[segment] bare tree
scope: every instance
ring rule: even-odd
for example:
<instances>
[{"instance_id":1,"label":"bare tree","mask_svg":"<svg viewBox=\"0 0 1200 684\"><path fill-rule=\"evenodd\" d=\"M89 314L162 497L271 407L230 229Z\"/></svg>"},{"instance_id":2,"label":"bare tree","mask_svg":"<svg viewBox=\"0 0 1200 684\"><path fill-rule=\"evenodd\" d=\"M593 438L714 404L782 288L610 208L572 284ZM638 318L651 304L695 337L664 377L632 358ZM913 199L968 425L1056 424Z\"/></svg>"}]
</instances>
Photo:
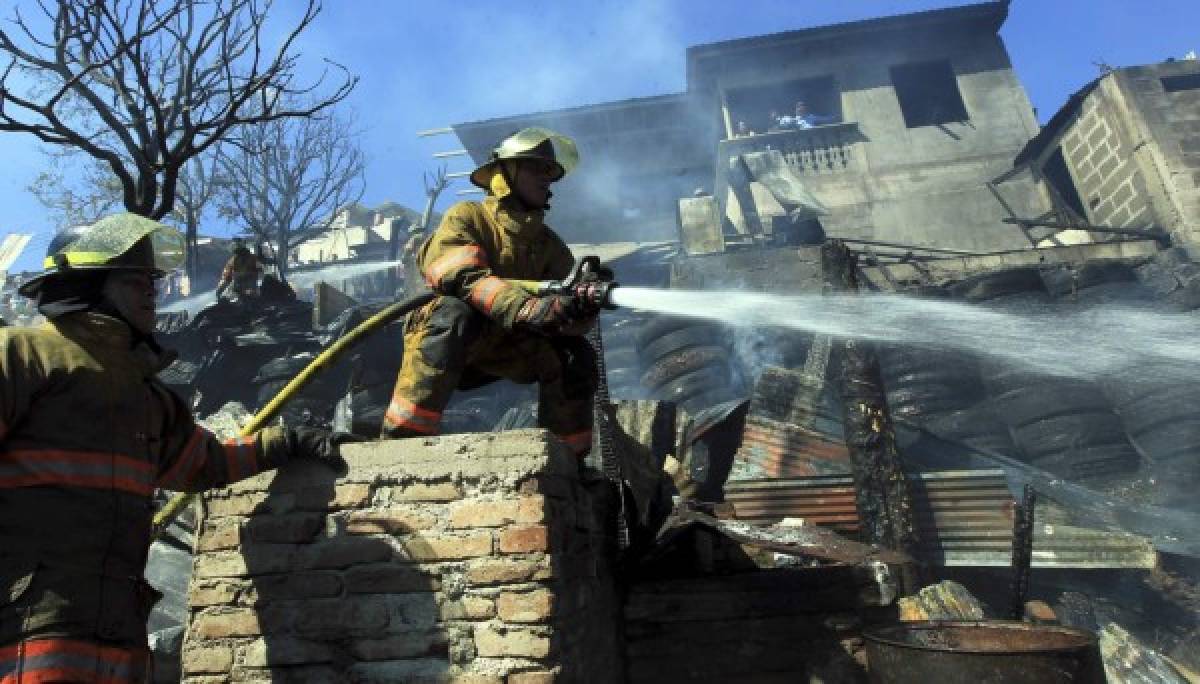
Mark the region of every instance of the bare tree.
<instances>
[{"instance_id":1,"label":"bare tree","mask_svg":"<svg viewBox=\"0 0 1200 684\"><path fill-rule=\"evenodd\" d=\"M251 232L274 247L280 276L286 278L288 253L303 241L329 229L340 213L361 198L364 187L363 175L365 159L349 122L331 112L318 117L281 119L246 128L221 154L221 168L226 180L227 192L222 193L223 213L241 223Z\"/></svg>"},{"instance_id":2,"label":"bare tree","mask_svg":"<svg viewBox=\"0 0 1200 684\"><path fill-rule=\"evenodd\" d=\"M336 65L342 76L330 95L319 97L327 72L306 84L297 84L295 42L321 11L317 0L308 0L298 21L274 49L264 45L264 31L274 0L36 0L42 16L33 22L16 12L9 30L0 29L0 52L10 59L0 76L0 131L25 132L49 144L77 148L107 166L120 183L122 203L128 211L158 219L174 209L180 176L185 163L247 125L311 116L346 98L358 80ZM22 92L17 81L33 84Z\"/></svg>"},{"instance_id":3,"label":"bare tree","mask_svg":"<svg viewBox=\"0 0 1200 684\"><path fill-rule=\"evenodd\" d=\"M73 148L52 148L47 153L50 163L49 168L38 175L27 188L49 212L57 230L93 222L122 204L123 191L120 180L102 163ZM168 217L183 227L185 239L185 271L192 280L196 278L196 254L200 223L207 209L223 185L215 147L200 155L190 158L181 169L177 181L176 202Z\"/></svg>"},{"instance_id":4,"label":"bare tree","mask_svg":"<svg viewBox=\"0 0 1200 684\"><path fill-rule=\"evenodd\" d=\"M122 193L120 182L103 164L90 158L80 159L77 151L67 148L58 148L47 151L48 165L46 170L38 174L26 188L47 210L55 229L60 231L68 227L90 223L121 205Z\"/></svg>"},{"instance_id":5,"label":"bare tree","mask_svg":"<svg viewBox=\"0 0 1200 684\"><path fill-rule=\"evenodd\" d=\"M219 148L210 148L204 155L190 158L179 174L176 196L177 200L172 215L184 227L185 245L185 272L192 283L197 282L197 262L199 227L204 213L220 191L227 189L227 184L221 170Z\"/></svg>"}]
</instances>

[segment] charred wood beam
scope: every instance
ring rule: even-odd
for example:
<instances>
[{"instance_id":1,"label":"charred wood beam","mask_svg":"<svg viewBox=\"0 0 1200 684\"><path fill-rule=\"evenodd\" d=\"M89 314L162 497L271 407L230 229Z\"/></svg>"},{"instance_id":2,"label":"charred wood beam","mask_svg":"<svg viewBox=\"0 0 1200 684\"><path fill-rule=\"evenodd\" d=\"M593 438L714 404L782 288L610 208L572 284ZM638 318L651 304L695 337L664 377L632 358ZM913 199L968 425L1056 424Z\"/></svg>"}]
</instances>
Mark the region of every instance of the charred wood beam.
<instances>
[{"instance_id":1,"label":"charred wood beam","mask_svg":"<svg viewBox=\"0 0 1200 684\"><path fill-rule=\"evenodd\" d=\"M877 355L870 345L851 337L834 343L840 356L839 383L843 404L844 432L855 483L856 501L864 541L913 556L917 546L917 532L907 479L901 467L892 420L886 402ZM852 292L858 291L857 258L840 240L829 240L821 247L825 291ZM910 566L901 572L902 591L909 595L918 588L916 569Z\"/></svg>"}]
</instances>

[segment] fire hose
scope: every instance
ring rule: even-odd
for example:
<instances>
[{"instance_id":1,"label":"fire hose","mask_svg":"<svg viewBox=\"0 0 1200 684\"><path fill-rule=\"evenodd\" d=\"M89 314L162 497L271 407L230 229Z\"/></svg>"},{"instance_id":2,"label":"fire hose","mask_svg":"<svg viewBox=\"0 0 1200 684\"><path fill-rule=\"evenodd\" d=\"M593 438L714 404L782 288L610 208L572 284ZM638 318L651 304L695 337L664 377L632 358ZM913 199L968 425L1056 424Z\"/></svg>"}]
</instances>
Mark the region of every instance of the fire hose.
<instances>
[{"instance_id":1,"label":"fire hose","mask_svg":"<svg viewBox=\"0 0 1200 684\"><path fill-rule=\"evenodd\" d=\"M271 420L286 403L320 372L328 367L345 351L370 334L431 301L439 295L433 292L426 292L388 306L351 330L318 355L242 427L239 434L244 437L255 434ZM538 295L559 295L573 297L586 306L598 310L602 308L615 309L610 297L612 289L616 287L611 270L601 266L598 256L587 256L582 259L570 275L562 281L549 281L537 284L536 291ZM196 497L196 493L177 493L155 515L152 522L151 541L158 539L169 525Z\"/></svg>"}]
</instances>

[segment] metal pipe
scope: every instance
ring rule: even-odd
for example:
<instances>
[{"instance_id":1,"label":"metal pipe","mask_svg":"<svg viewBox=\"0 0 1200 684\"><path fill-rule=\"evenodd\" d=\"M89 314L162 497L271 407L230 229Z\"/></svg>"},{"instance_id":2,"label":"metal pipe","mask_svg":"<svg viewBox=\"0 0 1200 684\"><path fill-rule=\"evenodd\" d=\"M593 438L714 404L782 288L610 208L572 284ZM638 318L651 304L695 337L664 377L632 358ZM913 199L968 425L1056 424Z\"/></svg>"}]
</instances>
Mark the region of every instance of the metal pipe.
<instances>
[{"instance_id":1,"label":"metal pipe","mask_svg":"<svg viewBox=\"0 0 1200 684\"><path fill-rule=\"evenodd\" d=\"M846 238L837 238L843 242L853 244L863 244L881 247L889 247L913 251L920 251L951 254L967 256L982 256L981 253L964 250L945 248L928 247L862 239Z\"/></svg>"},{"instance_id":2,"label":"metal pipe","mask_svg":"<svg viewBox=\"0 0 1200 684\"><path fill-rule=\"evenodd\" d=\"M1043 227L1064 230L1069 229L1134 236L1154 240L1163 244L1169 244L1169 236L1160 232L1126 228L1118 228L1106 226L1099 226L1088 224L1079 225L1052 221L1045 221L1032 219L1010 218L1003 218L1002 222L1012 224Z\"/></svg>"}]
</instances>

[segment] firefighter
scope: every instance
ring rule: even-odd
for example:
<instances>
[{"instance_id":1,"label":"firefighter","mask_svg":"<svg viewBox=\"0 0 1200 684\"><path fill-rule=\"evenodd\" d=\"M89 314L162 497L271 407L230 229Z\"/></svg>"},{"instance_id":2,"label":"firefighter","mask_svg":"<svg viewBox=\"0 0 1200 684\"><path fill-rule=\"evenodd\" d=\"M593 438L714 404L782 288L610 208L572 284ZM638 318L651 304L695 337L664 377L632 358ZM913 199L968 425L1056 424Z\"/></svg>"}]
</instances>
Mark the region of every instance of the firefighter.
<instances>
[{"instance_id":1,"label":"firefighter","mask_svg":"<svg viewBox=\"0 0 1200 684\"><path fill-rule=\"evenodd\" d=\"M258 280L263 271L260 259L246 246L243 238L235 237L233 241L232 254L224 268L216 290L218 300L229 287L240 298L258 295Z\"/></svg>"},{"instance_id":2,"label":"firefighter","mask_svg":"<svg viewBox=\"0 0 1200 684\"><path fill-rule=\"evenodd\" d=\"M223 442L194 422L186 405L154 376L172 359L153 339L155 309L153 280L179 264L183 242L177 231L133 214L118 214L56 238L50 245L43 274L20 287L20 294L33 299L48 322L38 327L0 329L0 682L82 681L127 682L146 681L149 655L144 625L158 594L142 578L150 544L153 490L198 491L231 483L301 457L344 469L336 441L328 432L307 428L269 427L253 436Z\"/></svg>"},{"instance_id":3,"label":"firefighter","mask_svg":"<svg viewBox=\"0 0 1200 684\"><path fill-rule=\"evenodd\" d=\"M409 316L405 330L403 362L381 432L387 438L437 434L443 411L455 389L472 389L500 378L539 385L539 422L582 456L591 446L595 356L583 334L594 321L595 312L583 310L570 296L537 296L537 282L566 278L575 261L567 245L542 221L551 196L550 185L572 170L579 159L573 140L542 128L526 128L501 141L488 160L472 172L469 180L488 194L482 202L461 202L448 209L440 224L418 251L417 265L427 284L440 296Z\"/></svg>"}]
</instances>

